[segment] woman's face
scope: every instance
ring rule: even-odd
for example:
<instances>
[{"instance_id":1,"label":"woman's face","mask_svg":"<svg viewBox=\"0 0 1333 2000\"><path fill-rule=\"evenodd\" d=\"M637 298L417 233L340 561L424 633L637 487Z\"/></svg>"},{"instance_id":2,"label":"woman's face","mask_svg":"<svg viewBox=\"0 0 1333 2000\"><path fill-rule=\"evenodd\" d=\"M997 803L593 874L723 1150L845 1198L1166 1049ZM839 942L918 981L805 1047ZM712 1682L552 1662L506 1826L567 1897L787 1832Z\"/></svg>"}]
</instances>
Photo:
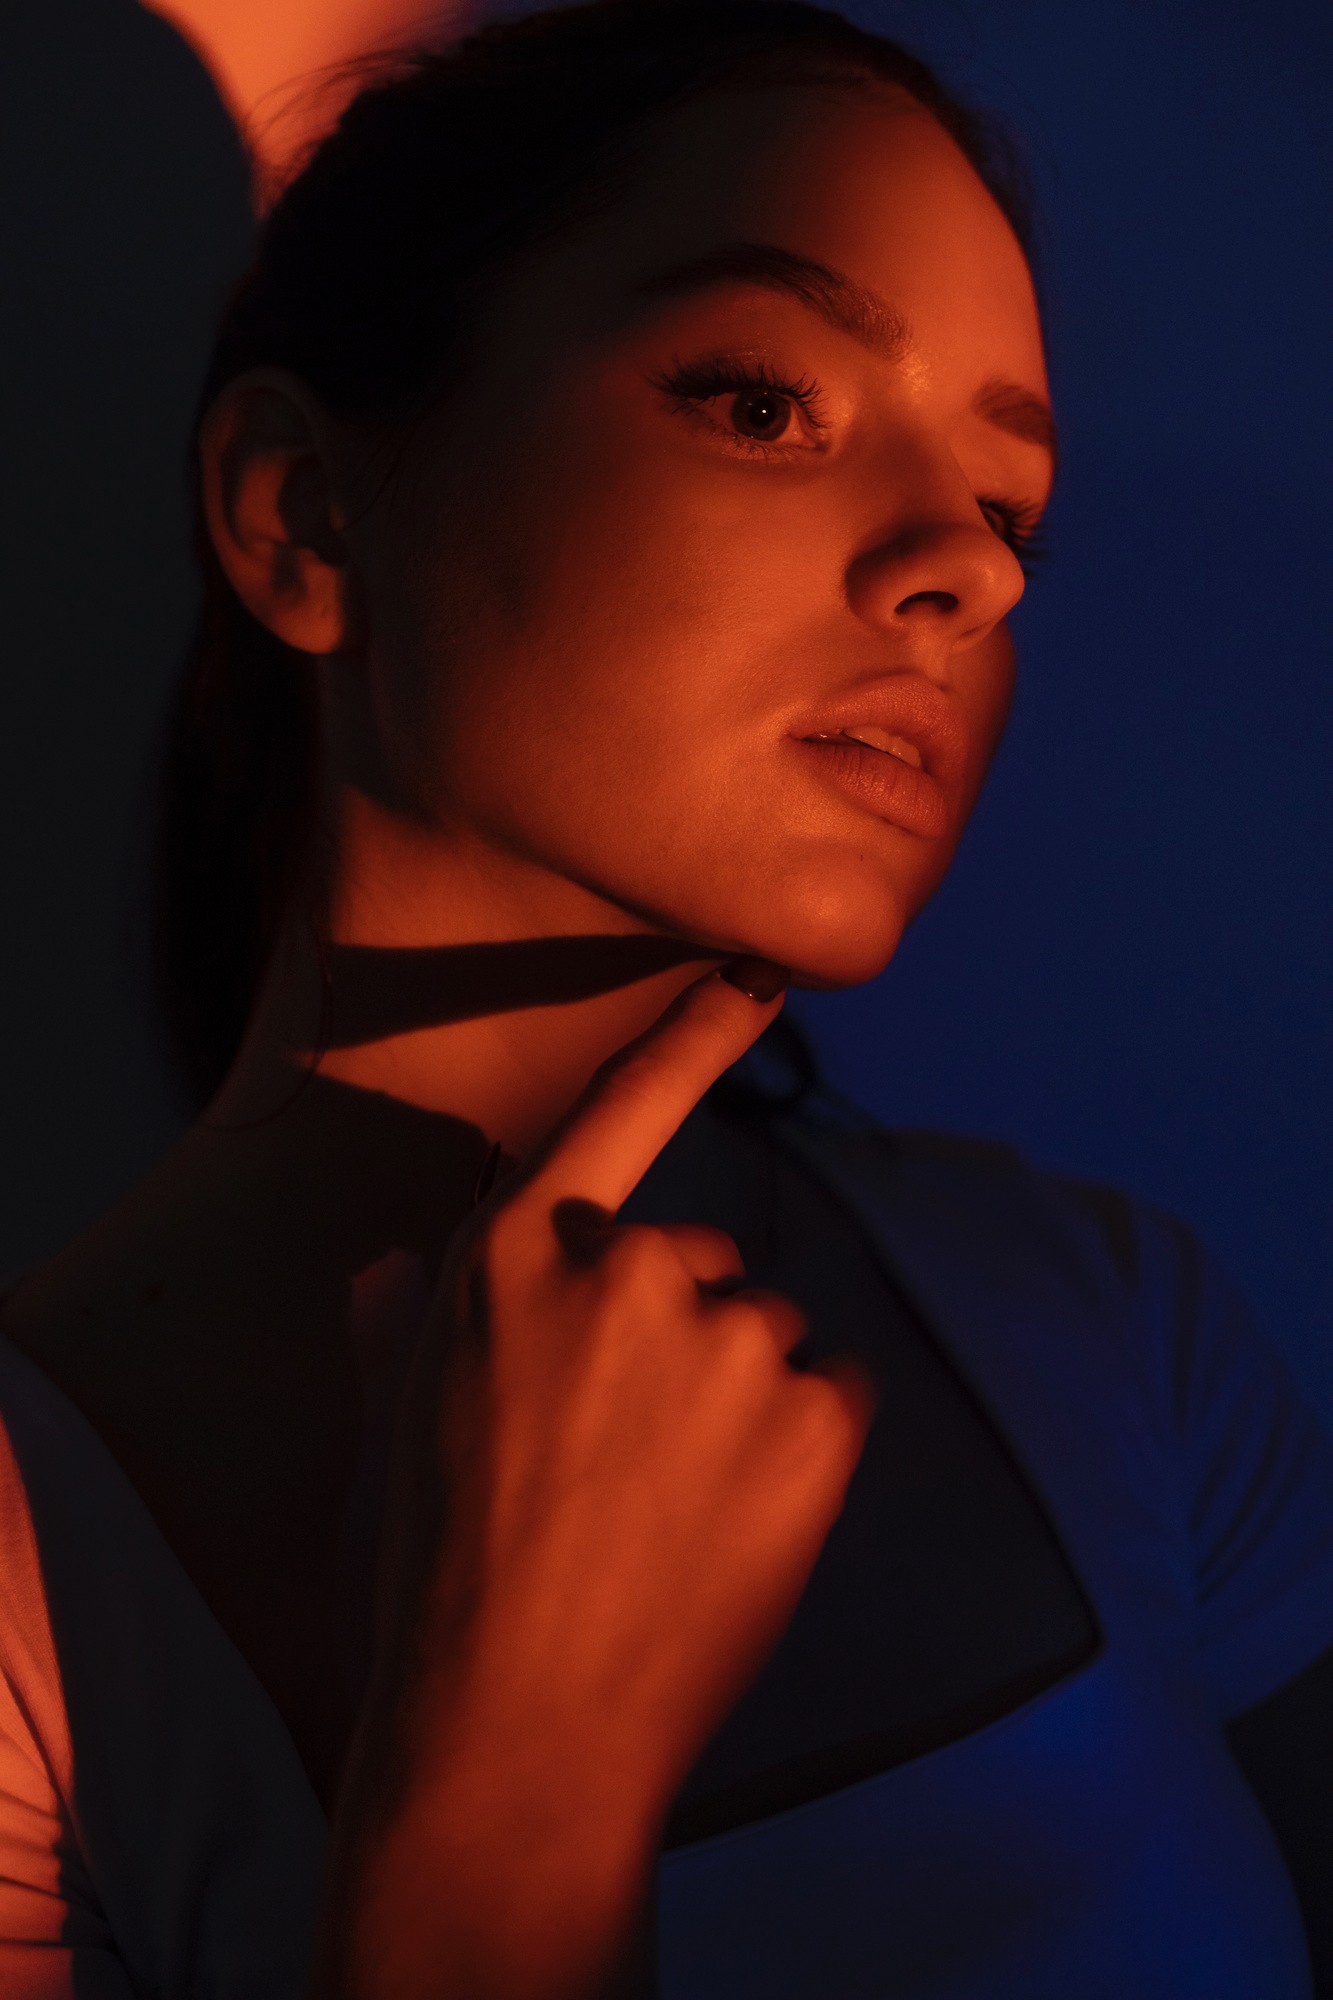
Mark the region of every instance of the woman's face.
<instances>
[{"instance_id":1,"label":"woman's face","mask_svg":"<svg viewBox=\"0 0 1333 2000\"><path fill-rule=\"evenodd\" d=\"M495 870L577 886L608 909L607 928L645 927L788 964L799 983L845 984L876 975L947 867L997 742L1010 696L1013 656L1003 621L1024 587L1014 541L1035 524L1051 483L1042 341L1027 264L1002 214L950 137L903 92L874 84L858 91L773 86L713 96L670 114L616 199L492 281L478 355L412 439L388 499L367 518L358 550L370 632L359 782ZM856 291L848 296L808 265L841 274Z\"/></svg>"}]
</instances>

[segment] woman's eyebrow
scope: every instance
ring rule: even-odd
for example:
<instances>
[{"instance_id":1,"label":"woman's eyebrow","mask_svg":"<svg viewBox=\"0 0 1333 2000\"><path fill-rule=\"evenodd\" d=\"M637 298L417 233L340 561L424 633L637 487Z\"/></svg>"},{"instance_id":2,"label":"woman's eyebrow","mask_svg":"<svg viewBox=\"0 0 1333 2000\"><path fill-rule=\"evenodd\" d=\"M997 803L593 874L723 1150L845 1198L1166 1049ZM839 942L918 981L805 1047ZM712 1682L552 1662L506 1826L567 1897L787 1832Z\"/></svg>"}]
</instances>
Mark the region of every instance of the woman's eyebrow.
<instances>
[{"instance_id":1,"label":"woman's eyebrow","mask_svg":"<svg viewBox=\"0 0 1333 2000\"><path fill-rule=\"evenodd\" d=\"M631 287L632 298L684 297L727 282L749 282L784 291L874 354L893 361L903 360L912 342L911 326L876 293L843 273L780 245L758 241L736 241L637 280ZM1054 462L1057 454L1054 421L1049 405L1037 394L1005 379L993 378L979 390L973 402L974 412L1009 434L1045 448Z\"/></svg>"},{"instance_id":2,"label":"woman's eyebrow","mask_svg":"<svg viewBox=\"0 0 1333 2000\"><path fill-rule=\"evenodd\" d=\"M1008 434L1044 448L1051 458L1053 467L1058 465L1058 446L1053 414L1049 405L1043 398L1004 378L994 377L987 381L973 398L973 411Z\"/></svg>"},{"instance_id":3,"label":"woman's eyebrow","mask_svg":"<svg viewBox=\"0 0 1333 2000\"><path fill-rule=\"evenodd\" d=\"M637 280L631 288L631 297L652 298L693 294L726 282L745 281L783 290L871 351L891 360L902 360L911 342L911 329L877 294L827 265L768 242L737 241Z\"/></svg>"}]
</instances>

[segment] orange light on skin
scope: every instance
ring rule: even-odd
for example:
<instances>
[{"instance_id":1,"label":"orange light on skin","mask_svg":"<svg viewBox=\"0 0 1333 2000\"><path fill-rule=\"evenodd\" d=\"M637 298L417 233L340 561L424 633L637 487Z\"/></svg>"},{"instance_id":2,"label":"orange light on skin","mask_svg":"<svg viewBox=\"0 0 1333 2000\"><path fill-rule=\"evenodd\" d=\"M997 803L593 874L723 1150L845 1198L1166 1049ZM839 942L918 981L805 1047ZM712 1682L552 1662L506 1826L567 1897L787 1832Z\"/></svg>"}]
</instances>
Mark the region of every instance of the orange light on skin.
<instances>
[{"instance_id":1,"label":"orange light on skin","mask_svg":"<svg viewBox=\"0 0 1333 2000\"><path fill-rule=\"evenodd\" d=\"M307 92L306 84L318 84L321 74L385 49L462 31L479 11L470 0L437 0L433 7L420 0L142 0L185 38L210 71L220 95L262 172L278 170L334 121L356 84L331 78L328 87Z\"/></svg>"}]
</instances>

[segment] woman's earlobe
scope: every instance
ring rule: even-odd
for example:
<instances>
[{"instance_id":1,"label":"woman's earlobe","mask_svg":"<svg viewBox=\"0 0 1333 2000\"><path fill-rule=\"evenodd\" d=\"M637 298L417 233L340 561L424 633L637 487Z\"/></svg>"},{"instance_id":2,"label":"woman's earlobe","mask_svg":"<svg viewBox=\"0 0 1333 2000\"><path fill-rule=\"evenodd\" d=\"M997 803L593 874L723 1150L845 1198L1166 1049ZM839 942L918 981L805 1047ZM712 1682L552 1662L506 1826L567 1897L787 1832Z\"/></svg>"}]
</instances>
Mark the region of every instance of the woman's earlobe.
<instances>
[{"instance_id":1,"label":"woman's earlobe","mask_svg":"<svg viewBox=\"0 0 1333 2000\"><path fill-rule=\"evenodd\" d=\"M275 369L253 370L226 387L205 416L199 435L201 489L207 526L225 574L250 614L284 643L311 655L329 655L357 643L359 621L334 473L319 412L305 386Z\"/></svg>"}]
</instances>

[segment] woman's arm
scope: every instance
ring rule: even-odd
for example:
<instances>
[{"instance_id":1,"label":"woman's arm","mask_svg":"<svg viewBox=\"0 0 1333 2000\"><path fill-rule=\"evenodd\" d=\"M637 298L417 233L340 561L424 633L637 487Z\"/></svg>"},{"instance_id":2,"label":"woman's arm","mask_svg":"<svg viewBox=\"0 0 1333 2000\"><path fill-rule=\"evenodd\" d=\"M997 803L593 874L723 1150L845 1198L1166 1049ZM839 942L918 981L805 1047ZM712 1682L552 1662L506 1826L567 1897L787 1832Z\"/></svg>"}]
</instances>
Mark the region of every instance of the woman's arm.
<instances>
[{"instance_id":1,"label":"woman's arm","mask_svg":"<svg viewBox=\"0 0 1333 2000\"><path fill-rule=\"evenodd\" d=\"M1231 1750L1254 1791L1277 1838L1301 1904L1311 1952L1316 2000L1333 2000L1333 1651L1331 1647L1289 1682L1227 1723L1226 1734Z\"/></svg>"}]
</instances>

